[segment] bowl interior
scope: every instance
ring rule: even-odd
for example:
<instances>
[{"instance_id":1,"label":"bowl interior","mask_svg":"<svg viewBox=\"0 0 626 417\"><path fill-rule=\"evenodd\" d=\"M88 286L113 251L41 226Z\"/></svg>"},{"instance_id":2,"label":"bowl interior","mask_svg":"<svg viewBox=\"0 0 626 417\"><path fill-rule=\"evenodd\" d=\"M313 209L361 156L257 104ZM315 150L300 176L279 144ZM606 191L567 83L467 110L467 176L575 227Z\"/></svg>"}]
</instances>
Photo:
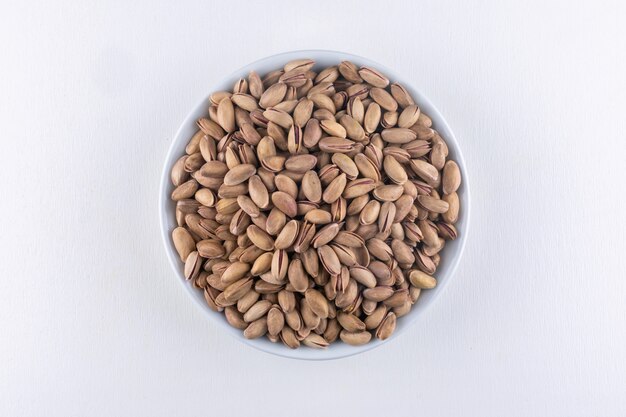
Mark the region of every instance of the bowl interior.
<instances>
[{"instance_id":1,"label":"bowl interior","mask_svg":"<svg viewBox=\"0 0 626 417\"><path fill-rule=\"evenodd\" d=\"M407 89L421 109L432 118L434 127L445 140L449 148L449 157L457 162L461 170L463 181L458 193L461 206L459 220L456 225L460 236L454 241L448 242L441 254L441 262L435 275L438 280L438 286L432 290L423 291L410 313L398 320L396 331L387 341L394 339L415 322L416 320L439 296L454 274L464 248L468 231L470 208L470 201L467 170L457 141L448 125L439 112L424 95L414 88L411 78L401 77L393 71L377 63L361 57L334 51L311 50L289 52L262 59L238 70L217 84L207 95L189 114L179 129L172 143L166 158L161 182L159 208L162 235L168 258L177 278L189 295L200 307L209 319L221 326L224 330L245 343L263 351L286 357L313 360L335 359L360 353L379 346L386 341L375 340L363 346L354 347L341 343L334 343L325 350L318 350L305 347L292 350L279 343L273 343L264 338L252 340L245 339L241 331L233 328L226 322L224 315L213 312L206 304L203 294L183 278L183 264L179 259L171 239L171 232L177 225L175 219L175 205L169 198L173 189L169 174L174 163L184 153L185 146L197 129L195 122L198 118L207 116L210 103L208 96L214 91L231 90L236 80L247 75L253 69L261 75L281 67L290 60L302 58L310 58L316 61L316 70L331 65L335 65L344 60L350 60L358 66L367 65L379 69L393 82L399 82Z\"/></svg>"}]
</instances>

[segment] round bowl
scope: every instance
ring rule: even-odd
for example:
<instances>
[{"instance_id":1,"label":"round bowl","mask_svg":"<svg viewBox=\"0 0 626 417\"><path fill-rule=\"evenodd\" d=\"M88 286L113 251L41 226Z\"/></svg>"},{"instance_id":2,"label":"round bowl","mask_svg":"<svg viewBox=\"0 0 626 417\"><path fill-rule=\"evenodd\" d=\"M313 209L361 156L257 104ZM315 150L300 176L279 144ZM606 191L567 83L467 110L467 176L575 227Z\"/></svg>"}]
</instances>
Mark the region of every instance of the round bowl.
<instances>
[{"instance_id":1,"label":"round bowl","mask_svg":"<svg viewBox=\"0 0 626 417\"><path fill-rule=\"evenodd\" d=\"M414 324L442 293L454 275L466 243L470 216L470 194L467 170L460 147L452 131L443 117L433 104L414 85L414 79L401 76L394 71L368 59L342 52L319 50L304 50L278 54L257 61L241 68L216 84L190 112L178 130L172 142L166 158L161 179L159 201L159 213L162 236L167 256L176 277L189 296L212 322L221 327L224 331L247 345L266 352L289 358L309 360L328 360L350 356L376 348L389 341L395 340L407 329ZM280 343L273 343L265 338L249 340L243 336L243 332L230 326L227 322L223 314L212 311L207 305L202 292L193 287L183 276L183 266L174 247L171 237L172 230L177 226L175 218L175 204L170 198L173 186L170 180L170 171L177 159L184 154L185 147L192 135L197 131L196 120L201 117L208 117L209 96L212 92L231 89L237 79L248 76L249 71L254 70L262 75L283 66L286 62L300 58L310 58L316 61L316 69L337 64L346 59L359 66L366 65L380 70L393 82L399 82L407 89L421 109L432 118L433 126L445 140L449 148L449 157L457 162L462 174L462 184L458 192L461 207L459 219L456 226L460 236L455 240L448 242L441 254L441 262L435 275L438 281L437 288L423 291L418 300L408 314L398 319L396 330L390 338L384 341L373 339L370 343L360 346L350 346L339 341L331 344L326 350L313 349L303 346L298 349L292 350Z\"/></svg>"}]
</instances>

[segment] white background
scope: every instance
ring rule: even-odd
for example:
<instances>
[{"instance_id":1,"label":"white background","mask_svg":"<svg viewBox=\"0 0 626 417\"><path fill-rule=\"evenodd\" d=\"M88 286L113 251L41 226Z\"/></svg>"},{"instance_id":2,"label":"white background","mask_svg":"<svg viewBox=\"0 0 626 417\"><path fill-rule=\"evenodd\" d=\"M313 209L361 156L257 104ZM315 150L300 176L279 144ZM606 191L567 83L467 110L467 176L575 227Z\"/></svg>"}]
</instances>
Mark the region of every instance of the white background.
<instances>
[{"instance_id":1,"label":"white background","mask_svg":"<svg viewBox=\"0 0 626 417\"><path fill-rule=\"evenodd\" d=\"M626 260L625 221L626 14L625 2L379 1L281 1L223 2L3 2L0 8L0 251L0 416L314 416L327 415L356 416L626 416ZM253 60L278 52L305 48L338 49L371 58L403 73L439 107L458 137L468 163L473 197L471 236L454 281L418 324L396 340L374 351L339 361L313 363L288 360L258 352L221 333L189 300L167 264L158 229L157 200L161 166L173 135L187 113L218 79Z\"/></svg>"}]
</instances>

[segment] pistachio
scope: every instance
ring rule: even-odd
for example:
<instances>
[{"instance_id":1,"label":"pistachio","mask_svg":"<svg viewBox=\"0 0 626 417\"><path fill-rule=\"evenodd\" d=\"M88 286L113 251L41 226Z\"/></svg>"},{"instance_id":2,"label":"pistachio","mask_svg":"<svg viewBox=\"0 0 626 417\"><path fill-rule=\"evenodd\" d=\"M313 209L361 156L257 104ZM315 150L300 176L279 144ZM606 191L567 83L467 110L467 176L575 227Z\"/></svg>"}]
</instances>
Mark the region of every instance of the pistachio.
<instances>
[{"instance_id":1,"label":"pistachio","mask_svg":"<svg viewBox=\"0 0 626 417\"><path fill-rule=\"evenodd\" d=\"M250 93L254 98L259 99L262 95L264 91L263 83L262 83L261 79L258 74L254 71L250 71L248 78L248 81Z\"/></svg>"},{"instance_id":2,"label":"pistachio","mask_svg":"<svg viewBox=\"0 0 626 417\"><path fill-rule=\"evenodd\" d=\"M186 261L189 255L194 249L196 245L194 240L190 233L183 227L177 227L172 233L172 238L175 248L179 255L182 262Z\"/></svg>"},{"instance_id":3,"label":"pistachio","mask_svg":"<svg viewBox=\"0 0 626 417\"><path fill-rule=\"evenodd\" d=\"M195 280L200 273L201 268L202 264L202 259L199 255L197 251L192 251L187 257L184 268L184 275L187 280Z\"/></svg>"},{"instance_id":4,"label":"pistachio","mask_svg":"<svg viewBox=\"0 0 626 417\"><path fill-rule=\"evenodd\" d=\"M341 264L345 265L349 267L356 265L356 256L351 248L337 243L332 243L330 246L336 254Z\"/></svg>"},{"instance_id":5,"label":"pistachio","mask_svg":"<svg viewBox=\"0 0 626 417\"><path fill-rule=\"evenodd\" d=\"M391 243L391 248L393 252L395 259L401 264L407 264L408 266L412 265L415 260L415 258L410 247L405 243L401 240L397 239L393 239Z\"/></svg>"},{"instance_id":6,"label":"pistachio","mask_svg":"<svg viewBox=\"0 0 626 417\"><path fill-rule=\"evenodd\" d=\"M232 103L238 107L249 112L251 112L258 109L258 104L254 97L250 95L242 93L235 93L230 98Z\"/></svg>"},{"instance_id":7,"label":"pistachio","mask_svg":"<svg viewBox=\"0 0 626 417\"><path fill-rule=\"evenodd\" d=\"M311 241L314 236L315 232L315 227L313 223L306 222L301 226L299 234L294 245L294 252L301 253L305 251L309 248Z\"/></svg>"},{"instance_id":8,"label":"pistachio","mask_svg":"<svg viewBox=\"0 0 626 417\"><path fill-rule=\"evenodd\" d=\"M307 154L298 155L290 156L285 162L285 168L290 171L294 173L298 173L303 174L310 170L315 166L317 162L317 158L313 155Z\"/></svg>"},{"instance_id":9,"label":"pistachio","mask_svg":"<svg viewBox=\"0 0 626 417\"><path fill-rule=\"evenodd\" d=\"M250 197L255 204L261 209L267 208L269 204L269 194L267 189L262 181L258 175L253 175L249 180L249 191Z\"/></svg>"},{"instance_id":10,"label":"pistachio","mask_svg":"<svg viewBox=\"0 0 626 417\"><path fill-rule=\"evenodd\" d=\"M405 170L395 157L391 155L387 155L384 160L383 165L385 172L390 179L395 183L400 185L405 183L408 179L407 174Z\"/></svg>"},{"instance_id":11,"label":"pistachio","mask_svg":"<svg viewBox=\"0 0 626 417\"><path fill-rule=\"evenodd\" d=\"M277 83L272 85L263 92L259 99L258 105L262 108L266 109L270 107L274 106L282 101L287 91L287 85L283 83Z\"/></svg>"},{"instance_id":12,"label":"pistachio","mask_svg":"<svg viewBox=\"0 0 626 417\"><path fill-rule=\"evenodd\" d=\"M269 251L274 249L274 240L264 231L257 226L252 224L247 230L247 234L250 240L253 244L259 248L264 250Z\"/></svg>"},{"instance_id":13,"label":"pistachio","mask_svg":"<svg viewBox=\"0 0 626 417\"><path fill-rule=\"evenodd\" d=\"M297 205L295 199L290 195L284 192L280 191L276 191L271 195L272 202L275 206L277 208L289 217L293 218L296 217L297 211Z\"/></svg>"},{"instance_id":14,"label":"pistachio","mask_svg":"<svg viewBox=\"0 0 626 417\"><path fill-rule=\"evenodd\" d=\"M322 120L320 123L320 127L330 136L345 138L346 136L346 129L340 124L332 120Z\"/></svg>"},{"instance_id":15,"label":"pistachio","mask_svg":"<svg viewBox=\"0 0 626 417\"><path fill-rule=\"evenodd\" d=\"M290 87L302 87L306 83L307 79L307 70L300 68L295 68L290 70L286 70L279 78L279 82L285 83Z\"/></svg>"},{"instance_id":16,"label":"pistachio","mask_svg":"<svg viewBox=\"0 0 626 417\"><path fill-rule=\"evenodd\" d=\"M305 220L313 224L329 224L332 220L332 216L330 212L324 210L318 209L314 209L310 211L305 214Z\"/></svg>"},{"instance_id":17,"label":"pistachio","mask_svg":"<svg viewBox=\"0 0 626 417\"><path fill-rule=\"evenodd\" d=\"M289 258L287 252L284 250L276 250L273 255L271 269L272 283L279 284L283 283L286 276L289 264Z\"/></svg>"},{"instance_id":18,"label":"pistachio","mask_svg":"<svg viewBox=\"0 0 626 417\"><path fill-rule=\"evenodd\" d=\"M430 185L435 186L439 180L439 173L435 167L428 163L422 160L416 159L412 159L410 163L412 169L416 174Z\"/></svg>"},{"instance_id":19,"label":"pistachio","mask_svg":"<svg viewBox=\"0 0 626 417\"><path fill-rule=\"evenodd\" d=\"M438 222L436 225L438 232L440 236L447 240L453 240L457 238L458 234L458 233L454 225L449 223L442 222Z\"/></svg>"},{"instance_id":20,"label":"pistachio","mask_svg":"<svg viewBox=\"0 0 626 417\"><path fill-rule=\"evenodd\" d=\"M357 67L352 62L346 61L342 61L338 66L338 71L344 78L350 82L355 83L359 83L363 81L358 71Z\"/></svg>"},{"instance_id":21,"label":"pistachio","mask_svg":"<svg viewBox=\"0 0 626 417\"><path fill-rule=\"evenodd\" d=\"M346 231L340 231L337 235L333 240L335 242L343 245L349 247L356 248L364 246L364 240L360 236L355 233Z\"/></svg>"},{"instance_id":22,"label":"pistachio","mask_svg":"<svg viewBox=\"0 0 626 417\"><path fill-rule=\"evenodd\" d=\"M202 118L197 121L197 125L203 133L217 140L221 139L224 135L224 130L220 126L220 125L213 121L205 118Z\"/></svg>"},{"instance_id":23,"label":"pistachio","mask_svg":"<svg viewBox=\"0 0 626 417\"><path fill-rule=\"evenodd\" d=\"M342 222L346 217L346 198L340 197L330 205L330 214L333 221L338 222Z\"/></svg>"},{"instance_id":24,"label":"pistachio","mask_svg":"<svg viewBox=\"0 0 626 417\"><path fill-rule=\"evenodd\" d=\"M382 261L386 262L391 260L394 254L390 246L382 240L377 238L372 238L367 241L367 248L370 254Z\"/></svg>"},{"instance_id":25,"label":"pistachio","mask_svg":"<svg viewBox=\"0 0 626 417\"><path fill-rule=\"evenodd\" d=\"M302 343L307 346L313 348L319 349L323 349L328 347L330 342L325 339L324 337L314 333L311 333L303 339Z\"/></svg>"},{"instance_id":26,"label":"pistachio","mask_svg":"<svg viewBox=\"0 0 626 417\"><path fill-rule=\"evenodd\" d=\"M171 200L178 201L192 197L198 189L198 182L193 179L179 185L179 186L175 188L171 195Z\"/></svg>"},{"instance_id":27,"label":"pistachio","mask_svg":"<svg viewBox=\"0 0 626 417\"><path fill-rule=\"evenodd\" d=\"M265 223L264 230L269 234L273 236L277 235L283 228L287 222L287 217L285 213L275 206L270 212Z\"/></svg>"},{"instance_id":28,"label":"pistachio","mask_svg":"<svg viewBox=\"0 0 626 417\"><path fill-rule=\"evenodd\" d=\"M363 225L367 225L375 223L378 218L380 210L381 205L377 200L373 200L368 202L362 210L359 216L359 222Z\"/></svg>"},{"instance_id":29,"label":"pistachio","mask_svg":"<svg viewBox=\"0 0 626 417\"><path fill-rule=\"evenodd\" d=\"M314 248L318 248L330 242L335 238L338 233L340 229L341 225L337 223L330 223L319 230L312 240L311 243Z\"/></svg>"},{"instance_id":30,"label":"pistachio","mask_svg":"<svg viewBox=\"0 0 626 417\"><path fill-rule=\"evenodd\" d=\"M199 254L204 258L210 259L211 258L218 258L224 256L225 252L224 246L219 242L215 240L203 240L198 242L196 246Z\"/></svg>"},{"instance_id":31,"label":"pistachio","mask_svg":"<svg viewBox=\"0 0 626 417\"><path fill-rule=\"evenodd\" d=\"M226 185L236 185L241 183L247 180L256 173L256 168L254 165L246 164L240 164L233 168L228 171L224 177L223 183Z\"/></svg>"},{"instance_id":32,"label":"pistachio","mask_svg":"<svg viewBox=\"0 0 626 417\"><path fill-rule=\"evenodd\" d=\"M391 128L385 129L381 132L382 139L388 143L397 144L405 144L410 142L416 139L416 134L412 130L405 128Z\"/></svg>"},{"instance_id":33,"label":"pistachio","mask_svg":"<svg viewBox=\"0 0 626 417\"><path fill-rule=\"evenodd\" d=\"M318 94L322 94L331 97L335 94L335 90L334 86L332 82L325 81L315 84L307 93L307 98L309 98L313 95Z\"/></svg>"},{"instance_id":34,"label":"pistachio","mask_svg":"<svg viewBox=\"0 0 626 417\"><path fill-rule=\"evenodd\" d=\"M300 342L299 341L296 337L295 333L291 328L285 327L281 330L280 336L280 340L288 347L292 349L296 349L300 346Z\"/></svg>"},{"instance_id":35,"label":"pistachio","mask_svg":"<svg viewBox=\"0 0 626 417\"><path fill-rule=\"evenodd\" d=\"M369 92L370 97L382 108L388 111L394 112L398 109L398 104L392 96L385 90L381 88L375 87L377 88L372 88Z\"/></svg>"},{"instance_id":36,"label":"pistachio","mask_svg":"<svg viewBox=\"0 0 626 417\"><path fill-rule=\"evenodd\" d=\"M327 318L329 313L328 302L326 298L318 291L314 289L308 289L305 293L305 297L311 310L318 316L322 318Z\"/></svg>"},{"instance_id":37,"label":"pistachio","mask_svg":"<svg viewBox=\"0 0 626 417\"><path fill-rule=\"evenodd\" d=\"M372 181L367 183L373 185L372 189L368 189L363 193L364 194L368 193L375 188L377 182L381 180L381 176L380 171L376 164L369 158L363 154L358 154L353 158L356 166L362 177L371 179ZM353 180L349 186L357 183ZM358 194L351 198L358 197L363 194L360 194ZM355 180L358 181L364 181L362 180Z\"/></svg>"},{"instance_id":38,"label":"pistachio","mask_svg":"<svg viewBox=\"0 0 626 417\"><path fill-rule=\"evenodd\" d=\"M458 195L456 192L452 192L452 193L444 195L442 201L446 202L448 206L447 211L443 212L442 217L444 221L451 224L455 224L458 221L459 207L460 204Z\"/></svg>"},{"instance_id":39,"label":"pistachio","mask_svg":"<svg viewBox=\"0 0 626 417\"><path fill-rule=\"evenodd\" d=\"M222 294L225 301L235 302L244 296L252 287L253 283L252 278L244 278L227 286Z\"/></svg>"},{"instance_id":40,"label":"pistachio","mask_svg":"<svg viewBox=\"0 0 626 417\"><path fill-rule=\"evenodd\" d=\"M418 195L417 199L420 205L427 210L431 212L438 213L446 213L450 207L449 203L443 200L434 197L428 196Z\"/></svg>"},{"instance_id":41,"label":"pistachio","mask_svg":"<svg viewBox=\"0 0 626 417\"><path fill-rule=\"evenodd\" d=\"M403 149L408 153L410 158L418 158L428 154L432 150L429 142L421 140L414 140L402 145L402 149Z\"/></svg>"},{"instance_id":42,"label":"pistachio","mask_svg":"<svg viewBox=\"0 0 626 417\"><path fill-rule=\"evenodd\" d=\"M227 97L231 97L232 93L225 91L219 91L211 94L209 98L210 102L214 105L218 105L221 100Z\"/></svg>"},{"instance_id":43,"label":"pistachio","mask_svg":"<svg viewBox=\"0 0 626 417\"><path fill-rule=\"evenodd\" d=\"M294 310L296 306L296 299L294 293L286 290L283 290L278 293L277 299L278 297L278 302L282 310L286 312L289 312Z\"/></svg>"},{"instance_id":44,"label":"pistachio","mask_svg":"<svg viewBox=\"0 0 626 417\"><path fill-rule=\"evenodd\" d=\"M272 122L285 129L289 129L293 124L293 120L291 116L285 111L274 107L271 107L263 112L263 116Z\"/></svg>"},{"instance_id":45,"label":"pistachio","mask_svg":"<svg viewBox=\"0 0 626 417\"><path fill-rule=\"evenodd\" d=\"M324 245L317 249L321 264L328 273L332 275L336 275L340 273L341 264L337 255L333 249L329 245Z\"/></svg>"},{"instance_id":46,"label":"pistachio","mask_svg":"<svg viewBox=\"0 0 626 417\"><path fill-rule=\"evenodd\" d=\"M433 166L439 170L441 170L444 166L446 161L445 160L446 156L445 149L443 142L437 142L433 144L432 149L430 155L430 161Z\"/></svg>"},{"instance_id":47,"label":"pistachio","mask_svg":"<svg viewBox=\"0 0 626 417\"><path fill-rule=\"evenodd\" d=\"M318 326L321 318L314 313L310 306L308 301L306 297L300 300L300 312L304 326L304 328L301 328L298 332L301 336L303 338L310 333L311 329L312 329Z\"/></svg>"},{"instance_id":48,"label":"pistachio","mask_svg":"<svg viewBox=\"0 0 626 417\"><path fill-rule=\"evenodd\" d=\"M259 276L269 271L270 271L273 255L273 253L269 252L264 252L255 260L249 272L254 276Z\"/></svg>"},{"instance_id":49,"label":"pistachio","mask_svg":"<svg viewBox=\"0 0 626 417\"><path fill-rule=\"evenodd\" d=\"M435 135L435 131L429 127L423 126L418 123L417 123L409 128L416 133L417 139L424 140L428 140L432 139Z\"/></svg>"},{"instance_id":50,"label":"pistachio","mask_svg":"<svg viewBox=\"0 0 626 417\"><path fill-rule=\"evenodd\" d=\"M408 92L403 86L398 83L392 83L390 89L391 93L393 97L403 109L411 105L416 104Z\"/></svg>"},{"instance_id":51,"label":"pistachio","mask_svg":"<svg viewBox=\"0 0 626 417\"><path fill-rule=\"evenodd\" d=\"M217 110L217 118L220 125L225 131L229 133L234 131L236 127L235 124L235 116L233 103L229 97L226 97L219 102Z\"/></svg>"},{"instance_id":52,"label":"pistachio","mask_svg":"<svg viewBox=\"0 0 626 417\"><path fill-rule=\"evenodd\" d=\"M180 158L177 161L174 165L171 172L171 180L174 186L179 186L188 179L189 175L188 171L184 169L186 159L188 158L188 155L185 155Z\"/></svg>"},{"instance_id":53,"label":"pistachio","mask_svg":"<svg viewBox=\"0 0 626 417\"><path fill-rule=\"evenodd\" d=\"M332 66L332 67L325 68L324 70L320 71L320 72L315 79L315 83L317 84L321 84L323 82L328 82L332 83L337 80L339 76L339 72L337 67L336 66Z\"/></svg>"},{"instance_id":54,"label":"pistachio","mask_svg":"<svg viewBox=\"0 0 626 417\"><path fill-rule=\"evenodd\" d=\"M306 172L302 180L301 184L303 193L308 200L312 202L320 202L322 195L322 189L320 179L315 171L311 170Z\"/></svg>"},{"instance_id":55,"label":"pistachio","mask_svg":"<svg viewBox=\"0 0 626 417\"><path fill-rule=\"evenodd\" d=\"M244 336L248 339L254 339L263 336L267 331L267 318L263 317L249 324L247 328L243 331Z\"/></svg>"},{"instance_id":56,"label":"pistachio","mask_svg":"<svg viewBox=\"0 0 626 417\"><path fill-rule=\"evenodd\" d=\"M390 111L383 114L381 123L382 127L386 129L388 128L392 128L397 125L399 114L398 116L398 112L394 111Z\"/></svg>"},{"instance_id":57,"label":"pistachio","mask_svg":"<svg viewBox=\"0 0 626 417\"><path fill-rule=\"evenodd\" d=\"M308 97L314 104L315 108L326 110L333 114L337 111L331 98L323 94L317 93L318 94L313 94Z\"/></svg>"},{"instance_id":58,"label":"pistachio","mask_svg":"<svg viewBox=\"0 0 626 417\"><path fill-rule=\"evenodd\" d=\"M404 191L403 187L399 185L381 185L374 189L372 195L377 199L381 201L386 202L395 201L400 198Z\"/></svg>"},{"instance_id":59,"label":"pistachio","mask_svg":"<svg viewBox=\"0 0 626 417\"><path fill-rule=\"evenodd\" d=\"M373 288L368 288L363 291L363 296L368 299L378 302L383 301L390 297L394 292L392 288L388 286L378 286Z\"/></svg>"},{"instance_id":60,"label":"pistachio","mask_svg":"<svg viewBox=\"0 0 626 417\"><path fill-rule=\"evenodd\" d=\"M311 148L316 146L320 140L322 136L322 130L319 123L318 119L311 119L306 122L303 134L303 142L306 147Z\"/></svg>"},{"instance_id":61,"label":"pistachio","mask_svg":"<svg viewBox=\"0 0 626 417\"><path fill-rule=\"evenodd\" d=\"M442 185L444 194L449 194L453 193L457 191L460 185L461 181L461 177L460 170L457 164L453 161L447 161L443 169L443 176Z\"/></svg>"},{"instance_id":62,"label":"pistachio","mask_svg":"<svg viewBox=\"0 0 626 417\"><path fill-rule=\"evenodd\" d=\"M342 327L349 332L354 332L365 331L366 327L365 323L361 320L354 314L347 314L340 311L337 316L337 320Z\"/></svg>"},{"instance_id":63,"label":"pistachio","mask_svg":"<svg viewBox=\"0 0 626 417\"><path fill-rule=\"evenodd\" d=\"M371 103L368 107L366 112L364 116L364 120L363 125L365 132L369 134L373 133L377 128L380 122L382 113L381 108L377 103Z\"/></svg>"},{"instance_id":64,"label":"pistachio","mask_svg":"<svg viewBox=\"0 0 626 417\"><path fill-rule=\"evenodd\" d=\"M259 300L253 305L249 308L243 316L244 321L248 323L255 321L265 316L272 306L272 302L265 300Z\"/></svg>"},{"instance_id":65,"label":"pistachio","mask_svg":"<svg viewBox=\"0 0 626 417\"><path fill-rule=\"evenodd\" d=\"M203 165L205 161L200 151L187 156L184 162L183 166L183 170L187 173L195 173Z\"/></svg>"},{"instance_id":66,"label":"pistachio","mask_svg":"<svg viewBox=\"0 0 626 417\"><path fill-rule=\"evenodd\" d=\"M396 325L396 314L392 312L389 312L378 327L375 333L376 337L381 340L385 340L391 336L395 329Z\"/></svg>"},{"instance_id":67,"label":"pistachio","mask_svg":"<svg viewBox=\"0 0 626 417\"><path fill-rule=\"evenodd\" d=\"M285 322L284 316L281 310L278 306L274 306L267 312L267 321L268 333L272 335L278 335L282 330L284 326Z\"/></svg>"},{"instance_id":68,"label":"pistachio","mask_svg":"<svg viewBox=\"0 0 626 417\"><path fill-rule=\"evenodd\" d=\"M302 128L299 126L294 124L291 127L288 134L287 143L288 149L291 154L296 154L301 152L302 148L303 135Z\"/></svg>"},{"instance_id":69,"label":"pistachio","mask_svg":"<svg viewBox=\"0 0 626 417\"><path fill-rule=\"evenodd\" d=\"M363 80L375 87L384 88L389 85L389 79L382 74L374 68L366 67L361 67L358 73Z\"/></svg>"},{"instance_id":70,"label":"pistachio","mask_svg":"<svg viewBox=\"0 0 626 417\"><path fill-rule=\"evenodd\" d=\"M436 270L436 266L432 258L426 255L421 250L415 251L416 264L420 270L428 274L433 274Z\"/></svg>"},{"instance_id":71,"label":"pistachio","mask_svg":"<svg viewBox=\"0 0 626 417\"><path fill-rule=\"evenodd\" d=\"M330 204L340 198L346 187L347 178L346 174L342 174L337 177L327 186L322 195L323 201Z\"/></svg>"},{"instance_id":72,"label":"pistachio","mask_svg":"<svg viewBox=\"0 0 626 417\"><path fill-rule=\"evenodd\" d=\"M365 112L365 108L362 101L360 97L355 97L351 99L347 102L346 110L347 114L353 118L359 125L363 124Z\"/></svg>"},{"instance_id":73,"label":"pistachio","mask_svg":"<svg viewBox=\"0 0 626 417\"><path fill-rule=\"evenodd\" d=\"M280 232L275 240L275 249L288 249L295 241L297 237L299 230L300 223L295 220L290 220Z\"/></svg>"},{"instance_id":74,"label":"pistachio","mask_svg":"<svg viewBox=\"0 0 626 417\"><path fill-rule=\"evenodd\" d=\"M350 86L346 89L346 93L348 94L349 99L351 99L360 98L361 100L365 100L368 95L370 88L369 86L365 84L359 83L360 84L355 84Z\"/></svg>"},{"instance_id":75,"label":"pistachio","mask_svg":"<svg viewBox=\"0 0 626 417\"><path fill-rule=\"evenodd\" d=\"M416 124L421 112L418 106L413 104L405 107L400 115L398 119L398 128L409 128L415 124Z\"/></svg>"},{"instance_id":76,"label":"pistachio","mask_svg":"<svg viewBox=\"0 0 626 417\"><path fill-rule=\"evenodd\" d=\"M241 262L234 262L227 267L222 274L221 279L222 283L228 285L241 279L244 278L251 268L249 264Z\"/></svg>"},{"instance_id":77,"label":"pistachio","mask_svg":"<svg viewBox=\"0 0 626 417\"><path fill-rule=\"evenodd\" d=\"M293 259L290 263L288 269L288 279L291 285L295 291L300 292L304 292L308 287L308 277L300 259Z\"/></svg>"},{"instance_id":78,"label":"pistachio","mask_svg":"<svg viewBox=\"0 0 626 417\"><path fill-rule=\"evenodd\" d=\"M303 128L310 119L312 114L313 108L313 102L306 97L298 102L293 111L293 117L294 125Z\"/></svg>"},{"instance_id":79,"label":"pistachio","mask_svg":"<svg viewBox=\"0 0 626 417\"><path fill-rule=\"evenodd\" d=\"M245 330L249 324L244 321L241 313L237 311L236 307L231 306L227 306L224 310L225 316L228 323L232 326L241 330ZM205 295L207 292L205 289Z\"/></svg>"},{"instance_id":80,"label":"pistachio","mask_svg":"<svg viewBox=\"0 0 626 417\"><path fill-rule=\"evenodd\" d=\"M418 288L423 289L430 289L436 286L437 282L435 278L420 270L414 270L410 272L409 277L411 284Z\"/></svg>"},{"instance_id":81,"label":"pistachio","mask_svg":"<svg viewBox=\"0 0 626 417\"><path fill-rule=\"evenodd\" d=\"M366 331L354 332L349 332L343 329L340 333L340 337L343 342L353 346L357 346L365 344L369 342L371 338L371 333Z\"/></svg>"},{"instance_id":82,"label":"pistachio","mask_svg":"<svg viewBox=\"0 0 626 417\"><path fill-rule=\"evenodd\" d=\"M343 115L340 119L340 123L347 137L356 141L363 141L366 137L365 131L359 122L349 115Z\"/></svg>"},{"instance_id":83,"label":"pistachio","mask_svg":"<svg viewBox=\"0 0 626 417\"><path fill-rule=\"evenodd\" d=\"M377 306L375 308L371 313L365 320L366 328L368 330L372 330L378 328L386 316L388 311L388 307L381 303L376 303Z\"/></svg>"},{"instance_id":84,"label":"pistachio","mask_svg":"<svg viewBox=\"0 0 626 417\"><path fill-rule=\"evenodd\" d=\"M348 153L352 152L355 148L355 142L351 140L343 138L337 137L325 137L320 140L318 144L320 149L325 152L332 153Z\"/></svg>"},{"instance_id":85,"label":"pistachio","mask_svg":"<svg viewBox=\"0 0 626 417\"><path fill-rule=\"evenodd\" d=\"M370 200L369 194L366 194L361 196L354 198L350 203L347 208L347 215L351 216L354 215L359 214Z\"/></svg>"},{"instance_id":86,"label":"pistachio","mask_svg":"<svg viewBox=\"0 0 626 417\"><path fill-rule=\"evenodd\" d=\"M357 282L363 285L368 288L374 288L376 285L376 279L374 275L371 271L364 267L359 265L354 265L356 266L351 267L349 271L352 278Z\"/></svg>"}]
</instances>

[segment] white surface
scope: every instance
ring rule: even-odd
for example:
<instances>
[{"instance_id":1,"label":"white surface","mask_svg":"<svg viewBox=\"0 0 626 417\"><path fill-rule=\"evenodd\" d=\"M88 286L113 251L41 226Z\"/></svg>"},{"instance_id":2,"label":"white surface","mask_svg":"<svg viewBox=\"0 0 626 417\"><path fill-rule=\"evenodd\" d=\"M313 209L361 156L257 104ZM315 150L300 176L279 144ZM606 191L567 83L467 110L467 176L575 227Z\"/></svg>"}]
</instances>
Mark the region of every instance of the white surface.
<instances>
[{"instance_id":1,"label":"white surface","mask_svg":"<svg viewBox=\"0 0 626 417\"><path fill-rule=\"evenodd\" d=\"M199 2L166 5L142 2L4 3L0 8L0 124L1 128L0 273L0 416L63 416L320 415L326 413L349 416L385 415L390 408L397 416L622 416L626 414L626 300L625 179L626 47L624 2L489 2L409 1L387 2ZM419 323L395 341L373 351L345 360L321 363L299 362L266 355L225 336L189 301L167 265L159 236L157 205L159 174L170 140L186 113L216 80L248 62L281 51L303 48L332 48L366 56L415 78L415 83L445 115L463 148L472 179L472 232L455 281Z\"/></svg>"},{"instance_id":2,"label":"white surface","mask_svg":"<svg viewBox=\"0 0 626 417\"><path fill-rule=\"evenodd\" d=\"M446 140L449 151L448 157L456 161L461 171L463 180L458 192L460 204L464 209L459 214L458 221L454 224L460 236L453 241L449 241L441 253L441 262L437 269L437 289L422 292L418 301L403 319L398 321L396 329L390 338L383 341L375 339L362 346L352 346L341 343L333 343L326 349L289 349L281 343L273 343L265 338L249 340L244 337L241 331L229 325L223 314L217 314L208 307L203 293L197 290L183 275L183 265L171 239L171 233L177 227L175 212L175 204L170 197L174 188L171 182L172 167L184 152L190 138L197 132L197 120L202 117L208 117L210 98L208 94L192 108L175 135L165 160L159 192L159 219L165 248L171 265L177 278L186 291L205 313L206 317L243 342L263 351L291 358L313 360L323 360L336 359L358 354L393 341L422 318L427 309L439 299L447 287L456 277L455 273L464 250L467 239L470 220L470 182L462 152L454 135L444 118L424 95L415 89L407 79L381 64L358 56L336 51L307 50L282 53L267 57L239 69L212 85L212 91L229 91L238 79L247 77L251 70L264 74L282 67L287 62L305 57L315 60L316 65L313 69L317 71L336 64L344 60L349 60L358 67L365 66L376 68L381 71L391 80L402 84L420 107L433 120L433 126Z\"/></svg>"}]
</instances>

